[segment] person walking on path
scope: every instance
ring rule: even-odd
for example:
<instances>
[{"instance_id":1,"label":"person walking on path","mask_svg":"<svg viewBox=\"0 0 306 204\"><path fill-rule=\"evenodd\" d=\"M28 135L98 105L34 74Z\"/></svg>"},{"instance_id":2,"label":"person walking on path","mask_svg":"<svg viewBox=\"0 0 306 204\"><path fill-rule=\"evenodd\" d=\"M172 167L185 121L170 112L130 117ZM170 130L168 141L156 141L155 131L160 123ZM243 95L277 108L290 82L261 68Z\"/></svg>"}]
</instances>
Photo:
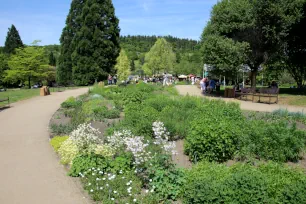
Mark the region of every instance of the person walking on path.
<instances>
[{"instance_id":1,"label":"person walking on path","mask_svg":"<svg viewBox=\"0 0 306 204\"><path fill-rule=\"evenodd\" d=\"M206 89L207 85L206 87L207 78L204 77L200 82L200 83L202 94L205 94L206 93Z\"/></svg>"},{"instance_id":2,"label":"person walking on path","mask_svg":"<svg viewBox=\"0 0 306 204\"><path fill-rule=\"evenodd\" d=\"M117 82L117 77L118 76L114 75L113 80L113 81L116 86Z\"/></svg>"},{"instance_id":3,"label":"person walking on path","mask_svg":"<svg viewBox=\"0 0 306 204\"><path fill-rule=\"evenodd\" d=\"M108 85L111 85L112 83L112 77L109 73L108 78Z\"/></svg>"}]
</instances>

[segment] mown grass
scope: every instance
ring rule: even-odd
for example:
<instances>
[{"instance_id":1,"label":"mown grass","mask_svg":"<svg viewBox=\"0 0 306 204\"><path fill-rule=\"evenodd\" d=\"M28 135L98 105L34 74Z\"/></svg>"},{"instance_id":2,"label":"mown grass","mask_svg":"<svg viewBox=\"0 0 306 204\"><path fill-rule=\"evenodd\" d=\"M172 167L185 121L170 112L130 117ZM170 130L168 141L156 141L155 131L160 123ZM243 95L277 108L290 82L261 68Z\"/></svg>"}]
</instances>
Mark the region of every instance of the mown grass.
<instances>
[{"instance_id":1,"label":"mown grass","mask_svg":"<svg viewBox=\"0 0 306 204\"><path fill-rule=\"evenodd\" d=\"M0 92L0 99L6 99L8 96L10 100L10 103L18 102L19 101L29 99L33 97L41 95L40 94L40 89L8 89L8 90L4 92ZM77 87L72 87L66 88L68 87L64 87L62 88L50 88L50 91L53 92L63 91L65 90L79 88ZM0 102L0 106L6 105L8 103L6 102Z\"/></svg>"}]
</instances>

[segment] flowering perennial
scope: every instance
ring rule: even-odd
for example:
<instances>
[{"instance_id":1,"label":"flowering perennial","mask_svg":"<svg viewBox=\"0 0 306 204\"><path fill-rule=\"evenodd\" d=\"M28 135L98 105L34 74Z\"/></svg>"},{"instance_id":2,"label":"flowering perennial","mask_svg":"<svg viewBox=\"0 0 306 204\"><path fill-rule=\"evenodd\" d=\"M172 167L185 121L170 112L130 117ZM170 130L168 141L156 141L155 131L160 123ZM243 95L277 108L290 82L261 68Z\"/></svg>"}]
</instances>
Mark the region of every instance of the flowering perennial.
<instances>
[{"instance_id":1,"label":"flowering perennial","mask_svg":"<svg viewBox=\"0 0 306 204\"><path fill-rule=\"evenodd\" d=\"M99 137L100 131L90 126L92 125L89 124L82 124L78 126L78 128L71 133L70 138L75 142L79 149L84 150L93 145L99 144L103 142L101 140Z\"/></svg>"},{"instance_id":2,"label":"flowering perennial","mask_svg":"<svg viewBox=\"0 0 306 204\"><path fill-rule=\"evenodd\" d=\"M108 142L111 147L115 149L119 149L125 145L125 143L124 139L127 138L132 138L133 136L132 132L129 130L124 130L120 131L115 131L113 135L108 138Z\"/></svg>"},{"instance_id":3,"label":"flowering perennial","mask_svg":"<svg viewBox=\"0 0 306 204\"><path fill-rule=\"evenodd\" d=\"M127 150L132 152L133 155L135 160L135 165L139 165L144 163L152 159L151 153L146 151L146 148L149 144L143 142L144 138L142 137L132 137L130 138L125 138L124 140L126 147Z\"/></svg>"},{"instance_id":4,"label":"flowering perennial","mask_svg":"<svg viewBox=\"0 0 306 204\"><path fill-rule=\"evenodd\" d=\"M177 152L174 150L176 146L175 143L176 142L170 142L169 139L169 132L167 132L166 127L165 129L164 123L160 122L161 121L157 121L153 123L153 127L152 127L154 134L155 139L154 144L159 145L161 145L163 149L166 153L172 154L176 154Z\"/></svg>"}]
</instances>

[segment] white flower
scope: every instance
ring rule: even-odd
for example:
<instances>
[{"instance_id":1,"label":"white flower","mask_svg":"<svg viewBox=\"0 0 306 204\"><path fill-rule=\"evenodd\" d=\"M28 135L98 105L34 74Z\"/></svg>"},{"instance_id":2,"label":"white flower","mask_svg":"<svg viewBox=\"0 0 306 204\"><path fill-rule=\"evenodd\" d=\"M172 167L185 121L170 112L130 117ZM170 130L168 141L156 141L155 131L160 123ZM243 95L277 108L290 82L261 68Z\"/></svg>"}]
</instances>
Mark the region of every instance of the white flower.
<instances>
[{"instance_id":1,"label":"white flower","mask_svg":"<svg viewBox=\"0 0 306 204\"><path fill-rule=\"evenodd\" d=\"M154 144L158 145L162 145L162 147L166 153L171 154L178 154L174 150L176 146L174 142L168 142L169 140L169 132L167 132L166 128L165 128L163 123L158 121L153 123L153 128L152 128L154 133L155 139Z\"/></svg>"},{"instance_id":2,"label":"white flower","mask_svg":"<svg viewBox=\"0 0 306 204\"><path fill-rule=\"evenodd\" d=\"M90 192L93 192L95 190L91 189Z\"/></svg>"},{"instance_id":3,"label":"white flower","mask_svg":"<svg viewBox=\"0 0 306 204\"><path fill-rule=\"evenodd\" d=\"M101 133L100 131L90 126L90 124L82 124L78 126L76 130L73 131L70 135L70 139L71 139L76 143L77 147L81 149L82 150L88 149L90 146L95 145L96 145L102 142L99 136ZM95 168L92 168L92 170L95 170Z\"/></svg>"},{"instance_id":4,"label":"white flower","mask_svg":"<svg viewBox=\"0 0 306 204\"><path fill-rule=\"evenodd\" d=\"M149 182L152 182L152 179L150 179Z\"/></svg>"},{"instance_id":5,"label":"white flower","mask_svg":"<svg viewBox=\"0 0 306 204\"><path fill-rule=\"evenodd\" d=\"M90 184L92 183L88 183L88 186L92 185Z\"/></svg>"},{"instance_id":6,"label":"white flower","mask_svg":"<svg viewBox=\"0 0 306 204\"><path fill-rule=\"evenodd\" d=\"M109 184L106 184L107 187L109 187Z\"/></svg>"},{"instance_id":7,"label":"white flower","mask_svg":"<svg viewBox=\"0 0 306 204\"><path fill-rule=\"evenodd\" d=\"M103 190L103 187L100 187L100 190Z\"/></svg>"},{"instance_id":8,"label":"white flower","mask_svg":"<svg viewBox=\"0 0 306 204\"><path fill-rule=\"evenodd\" d=\"M137 199L133 199L133 202L137 202Z\"/></svg>"},{"instance_id":9,"label":"white flower","mask_svg":"<svg viewBox=\"0 0 306 204\"><path fill-rule=\"evenodd\" d=\"M114 194L118 193L116 192L118 191L114 191Z\"/></svg>"},{"instance_id":10,"label":"white flower","mask_svg":"<svg viewBox=\"0 0 306 204\"><path fill-rule=\"evenodd\" d=\"M149 193L149 190L144 191L147 193Z\"/></svg>"},{"instance_id":11,"label":"white flower","mask_svg":"<svg viewBox=\"0 0 306 204\"><path fill-rule=\"evenodd\" d=\"M112 198L110 199L113 201L116 199Z\"/></svg>"}]
</instances>

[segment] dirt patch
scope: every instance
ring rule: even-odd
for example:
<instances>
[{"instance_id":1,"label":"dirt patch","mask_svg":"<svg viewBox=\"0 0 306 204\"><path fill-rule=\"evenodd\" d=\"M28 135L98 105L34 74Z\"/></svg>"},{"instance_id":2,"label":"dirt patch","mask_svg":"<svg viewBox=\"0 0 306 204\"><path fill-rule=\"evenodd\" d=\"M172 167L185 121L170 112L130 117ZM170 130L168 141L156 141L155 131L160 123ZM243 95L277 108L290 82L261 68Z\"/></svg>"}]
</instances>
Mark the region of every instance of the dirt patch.
<instances>
[{"instance_id":1,"label":"dirt patch","mask_svg":"<svg viewBox=\"0 0 306 204\"><path fill-rule=\"evenodd\" d=\"M305 173L306 173L306 155L305 153L302 157L302 159L295 163L291 162L287 162L288 165L290 166L302 168Z\"/></svg>"},{"instance_id":2,"label":"dirt patch","mask_svg":"<svg viewBox=\"0 0 306 204\"><path fill-rule=\"evenodd\" d=\"M172 159L173 161L178 167L190 169L192 168L192 164L189 159L189 157L184 154L184 142L183 140L179 140L175 142L176 146L175 151L178 153L174 155L173 154Z\"/></svg>"},{"instance_id":3,"label":"dirt patch","mask_svg":"<svg viewBox=\"0 0 306 204\"><path fill-rule=\"evenodd\" d=\"M69 124L71 120L71 118L65 116L64 111L61 109L60 109L56 111L52 117L50 121L50 125L52 124L61 125L59 124L65 125Z\"/></svg>"}]
</instances>

